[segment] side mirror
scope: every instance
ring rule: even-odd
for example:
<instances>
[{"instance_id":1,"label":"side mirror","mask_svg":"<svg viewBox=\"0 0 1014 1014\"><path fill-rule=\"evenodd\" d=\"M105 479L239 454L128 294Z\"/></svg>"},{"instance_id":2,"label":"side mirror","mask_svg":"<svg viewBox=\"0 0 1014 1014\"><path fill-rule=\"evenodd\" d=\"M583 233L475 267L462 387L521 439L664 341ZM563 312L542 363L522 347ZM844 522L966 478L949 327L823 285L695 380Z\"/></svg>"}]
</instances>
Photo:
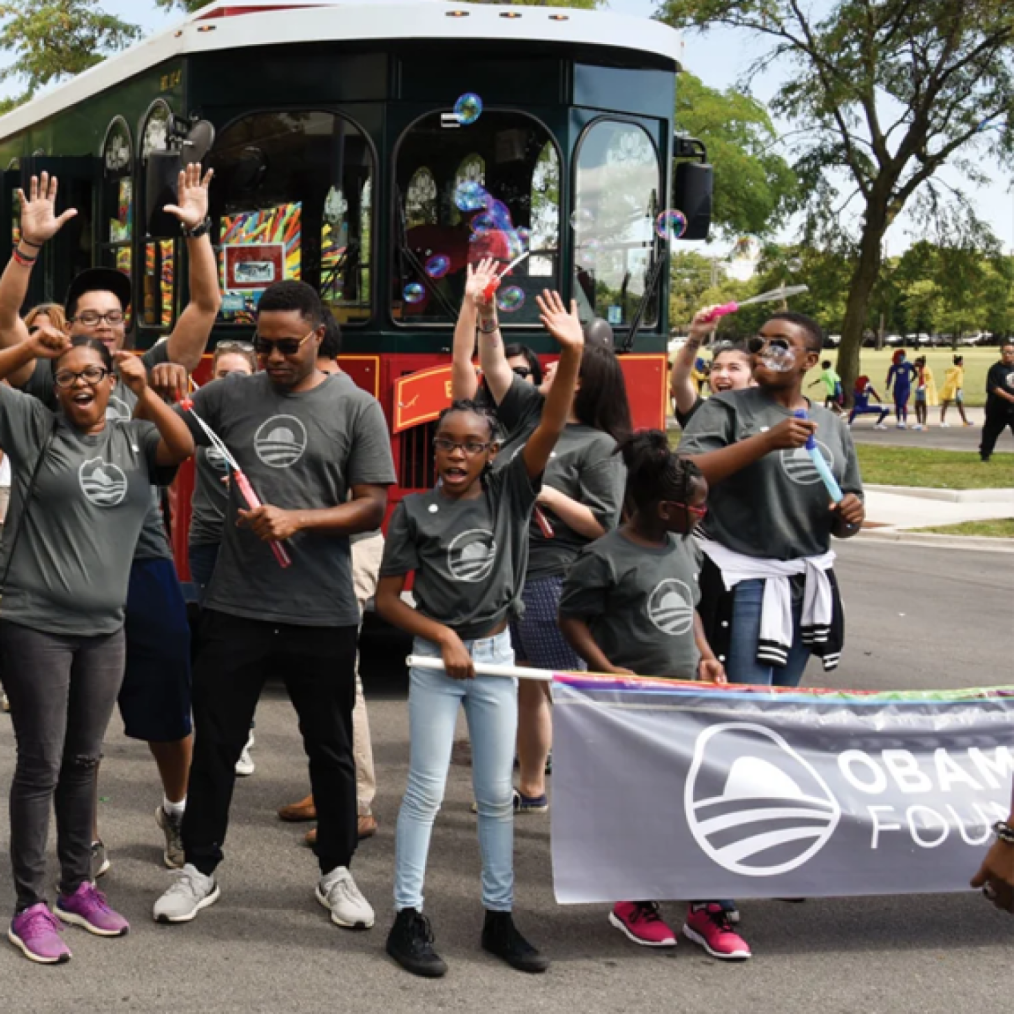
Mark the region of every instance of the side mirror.
<instances>
[{"instance_id":1,"label":"side mirror","mask_svg":"<svg viewBox=\"0 0 1014 1014\"><path fill-rule=\"evenodd\" d=\"M178 175L182 167L182 160L179 151L163 151L149 153L146 168L145 203L145 229L148 236L156 238L171 238L180 234L178 220L162 210L166 205L176 203Z\"/></svg>"},{"instance_id":2,"label":"side mirror","mask_svg":"<svg viewBox=\"0 0 1014 1014\"><path fill-rule=\"evenodd\" d=\"M684 240L708 240L711 222L714 175L713 167L707 163L707 152L704 144L695 139L678 136L674 140L674 159L694 159L694 161L680 161L676 163L673 187L673 206L683 212L687 220L687 228L680 238Z\"/></svg>"}]
</instances>

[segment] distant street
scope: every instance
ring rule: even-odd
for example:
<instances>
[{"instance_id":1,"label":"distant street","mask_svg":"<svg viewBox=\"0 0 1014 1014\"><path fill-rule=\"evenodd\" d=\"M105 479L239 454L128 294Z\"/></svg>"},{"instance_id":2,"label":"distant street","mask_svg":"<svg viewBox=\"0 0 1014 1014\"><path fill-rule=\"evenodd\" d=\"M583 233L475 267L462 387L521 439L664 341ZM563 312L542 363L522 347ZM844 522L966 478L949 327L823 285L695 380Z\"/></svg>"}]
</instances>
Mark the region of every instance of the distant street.
<instances>
[{"instance_id":1,"label":"distant street","mask_svg":"<svg viewBox=\"0 0 1014 1014\"><path fill-rule=\"evenodd\" d=\"M390 922L395 820L406 776L407 724L402 645L375 635L367 639L363 663L378 772L380 834L362 846L354 867L358 881L379 914L375 929L352 935L333 926L313 896L315 860L300 844L305 826L279 823L274 808L303 796L307 781L291 708L278 688L270 690L257 715L256 775L237 784L220 901L188 926L162 927L151 922L150 906L167 884L153 815L160 794L146 747L122 738L116 718L101 779L101 823L114 866L101 885L134 926L124 940L100 940L72 928L67 935L75 960L59 969L33 966L0 940L0 994L4 1011L38 1014L132 1011L184 1014L398 1014L437 1010L558 1014L725 1010L761 1014L947 1014L957 1011L998 1012L1008 1009L1014 920L996 913L977 895L822 900L794 906L774 901L744 903L742 928L756 955L746 965L725 966L683 941L674 955L648 952L629 943L606 923L606 906L560 908L553 899L549 860L549 817L519 817L516 836L519 925L556 960L548 975L529 979L481 953L478 857L468 768L452 767L445 807L435 826L427 900L440 952L452 967L446 980L416 980L392 964L382 949ZM858 542L840 548L840 572L847 610L848 638L845 659L833 685L872 688L939 688L1014 682L1010 649L1014 572L1014 557ZM7 718L0 718L0 784L8 788L14 741ZM0 911L6 919L14 903L9 875L0 879ZM683 908L669 902L665 912L678 927Z\"/></svg>"}]
</instances>

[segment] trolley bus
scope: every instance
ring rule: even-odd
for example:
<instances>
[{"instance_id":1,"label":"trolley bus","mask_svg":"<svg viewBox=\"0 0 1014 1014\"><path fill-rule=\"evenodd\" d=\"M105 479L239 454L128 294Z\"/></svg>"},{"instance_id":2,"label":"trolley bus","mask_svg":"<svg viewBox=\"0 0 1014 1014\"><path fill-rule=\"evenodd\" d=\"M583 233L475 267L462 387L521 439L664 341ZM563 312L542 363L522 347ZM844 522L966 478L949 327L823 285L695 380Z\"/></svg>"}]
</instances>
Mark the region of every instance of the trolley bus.
<instances>
[{"instance_id":1,"label":"trolley bus","mask_svg":"<svg viewBox=\"0 0 1014 1014\"><path fill-rule=\"evenodd\" d=\"M509 274L510 303L501 314L504 336L551 356L552 344L540 328L533 294L551 287L578 301L583 318L604 317L614 330L638 426L661 426L666 413L666 350L670 243L653 228L661 211L677 207L687 215L686 239L707 237L712 174L702 145L674 133L673 115L681 46L679 34L660 23L597 12L424 0L248 0L243 4L223 0L0 118L0 167L4 168L1 230L19 235L14 190L43 169L59 176L62 200L80 212L47 247L33 279L30 302L60 301L73 274L92 265L114 266L131 276L134 291L131 331L139 349L167 335L187 298L185 252L172 219L159 212L181 161L201 159L217 171L211 197L212 235L219 253L224 304L211 341L249 337L259 294L276 279L300 278L315 286L343 329L342 369L379 399L390 425L399 483L391 498L432 484L431 423L449 399L451 337L469 260L483 247L504 259L529 253ZM185 470L176 484L173 536L182 575L192 476ZM462 94L474 95L467 117L453 110ZM481 193L482 208L461 198Z\"/></svg>"}]
</instances>

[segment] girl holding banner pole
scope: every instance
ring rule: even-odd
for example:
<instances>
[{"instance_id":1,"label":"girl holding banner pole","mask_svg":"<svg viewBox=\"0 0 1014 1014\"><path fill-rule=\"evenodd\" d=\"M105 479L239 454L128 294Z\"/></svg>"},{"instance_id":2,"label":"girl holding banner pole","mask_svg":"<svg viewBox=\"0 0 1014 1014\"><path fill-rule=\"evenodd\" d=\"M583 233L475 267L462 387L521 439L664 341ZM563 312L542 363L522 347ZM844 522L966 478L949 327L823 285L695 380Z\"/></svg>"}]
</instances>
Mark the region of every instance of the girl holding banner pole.
<instances>
[{"instance_id":1,"label":"girl holding banner pole","mask_svg":"<svg viewBox=\"0 0 1014 1014\"><path fill-rule=\"evenodd\" d=\"M569 315L557 293L537 297L543 323L561 345L561 357L538 424L520 452L501 470L491 468L498 449L495 418L473 402L455 402L439 419L434 440L435 462L440 484L431 491L406 497L395 511L389 527L375 604L380 617L415 636L413 654L442 658L445 672L414 665L409 671L410 771L396 829L395 920L387 941L387 952L407 970L422 977L442 977L448 968L432 947L433 935L423 910L423 886L433 822L443 800L458 710L464 705L473 747L473 777L482 865L482 898L486 912L481 941L483 948L522 972L544 972L550 962L524 939L513 923L513 817L511 776L517 723L517 681L497 676L476 676L474 663L513 663L508 623L518 615L527 557L529 524L547 463L566 424L581 362L584 339L574 303ZM415 609L401 599L409 573L415 573Z\"/></svg>"},{"instance_id":2,"label":"girl holding banner pole","mask_svg":"<svg viewBox=\"0 0 1014 1014\"><path fill-rule=\"evenodd\" d=\"M560 605L560 624L563 635L594 672L652 675L681 679L725 682L725 670L709 644L696 609L701 552L689 535L706 512L707 483L697 468L670 451L666 434L659 431L642 431L620 446L628 474L627 494L635 510L620 528L586 547L566 575ZM718 958L741 961L751 956L749 945L731 928L728 910L736 907L730 902L693 902L689 908L682 933ZM663 919L656 901L617 902L609 916L610 923L640 946L675 947L676 935Z\"/></svg>"}]
</instances>

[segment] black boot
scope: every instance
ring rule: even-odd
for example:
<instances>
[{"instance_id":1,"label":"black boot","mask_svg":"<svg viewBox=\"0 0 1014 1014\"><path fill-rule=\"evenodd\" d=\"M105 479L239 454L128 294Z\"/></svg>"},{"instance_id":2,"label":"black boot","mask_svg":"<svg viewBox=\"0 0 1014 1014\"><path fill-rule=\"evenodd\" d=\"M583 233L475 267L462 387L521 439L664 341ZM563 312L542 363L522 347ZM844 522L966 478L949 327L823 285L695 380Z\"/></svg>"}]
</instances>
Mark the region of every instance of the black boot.
<instances>
[{"instance_id":1,"label":"black boot","mask_svg":"<svg viewBox=\"0 0 1014 1014\"><path fill-rule=\"evenodd\" d=\"M486 911L481 943L484 950L502 959L514 968L528 973L541 973L548 969L550 961L525 940L515 926L510 912Z\"/></svg>"},{"instance_id":2,"label":"black boot","mask_svg":"<svg viewBox=\"0 0 1014 1014\"><path fill-rule=\"evenodd\" d=\"M443 976L447 971L447 965L435 952L432 946L433 936L429 921L424 915L411 907L398 912L387 939L386 948L388 954L404 968L415 975L434 978Z\"/></svg>"}]
</instances>

